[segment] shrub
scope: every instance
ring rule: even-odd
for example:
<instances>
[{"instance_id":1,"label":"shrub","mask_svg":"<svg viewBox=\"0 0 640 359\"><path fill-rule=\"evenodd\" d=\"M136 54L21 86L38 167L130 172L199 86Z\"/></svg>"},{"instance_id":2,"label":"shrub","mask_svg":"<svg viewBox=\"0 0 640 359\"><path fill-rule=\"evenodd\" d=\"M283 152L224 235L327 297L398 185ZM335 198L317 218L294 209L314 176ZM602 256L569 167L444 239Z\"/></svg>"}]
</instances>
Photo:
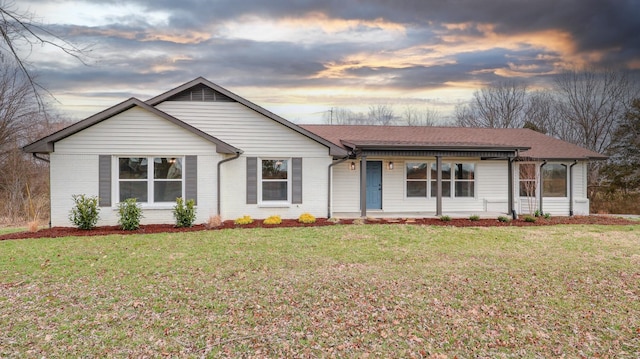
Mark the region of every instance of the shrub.
<instances>
[{"instance_id":1,"label":"shrub","mask_svg":"<svg viewBox=\"0 0 640 359\"><path fill-rule=\"evenodd\" d=\"M536 210L534 213L534 217L539 217L541 216L541 212L540 210Z\"/></svg>"},{"instance_id":2,"label":"shrub","mask_svg":"<svg viewBox=\"0 0 640 359\"><path fill-rule=\"evenodd\" d=\"M352 224L355 225L364 225L365 223L365 219L361 218L355 218L357 219L353 219Z\"/></svg>"},{"instance_id":3,"label":"shrub","mask_svg":"<svg viewBox=\"0 0 640 359\"><path fill-rule=\"evenodd\" d=\"M220 215L216 215L214 216L210 216L206 224L206 227L209 228L215 228L220 227L223 223L222 219L221 219Z\"/></svg>"},{"instance_id":4,"label":"shrub","mask_svg":"<svg viewBox=\"0 0 640 359\"><path fill-rule=\"evenodd\" d=\"M474 215L476 214L472 215L469 218L470 221L478 221L480 220L480 216L478 215Z\"/></svg>"},{"instance_id":5,"label":"shrub","mask_svg":"<svg viewBox=\"0 0 640 359\"><path fill-rule=\"evenodd\" d=\"M118 212L119 219L118 222L123 230L137 230L140 226L140 220L143 216L142 215L142 209L138 203L137 203L135 198L129 198L124 201L119 203Z\"/></svg>"},{"instance_id":6,"label":"shrub","mask_svg":"<svg viewBox=\"0 0 640 359\"><path fill-rule=\"evenodd\" d=\"M446 222L451 221L451 217L447 215L444 215L440 217L440 220Z\"/></svg>"},{"instance_id":7,"label":"shrub","mask_svg":"<svg viewBox=\"0 0 640 359\"><path fill-rule=\"evenodd\" d=\"M534 217L528 215L524 217L524 221L526 222L530 222L532 223L536 222L537 219Z\"/></svg>"},{"instance_id":8,"label":"shrub","mask_svg":"<svg viewBox=\"0 0 640 359\"><path fill-rule=\"evenodd\" d=\"M338 218L332 217L327 220L327 221L331 223L338 224L336 223L340 223L340 219Z\"/></svg>"},{"instance_id":9,"label":"shrub","mask_svg":"<svg viewBox=\"0 0 640 359\"><path fill-rule=\"evenodd\" d=\"M99 218L98 198L94 196L89 197L83 194L81 195L71 195L75 204L71 210L69 216L70 221L80 229L89 230L95 227Z\"/></svg>"},{"instance_id":10,"label":"shrub","mask_svg":"<svg viewBox=\"0 0 640 359\"><path fill-rule=\"evenodd\" d=\"M253 219L250 216L246 215L245 216L235 219L234 224L239 225L245 225L253 223Z\"/></svg>"},{"instance_id":11,"label":"shrub","mask_svg":"<svg viewBox=\"0 0 640 359\"><path fill-rule=\"evenodd\" d=\"M316 218L312 215L308 213L304 213L300 215L298 219L298 222L307 224L314 223L316 222Z\"/></svg>"},{"instance_id":12,"label":"shrub","mask_svg":"<svg viewBox=\"0 0 640 359\"><path fill-rule=\"evenodd\" d=\"M196 218L195 201L192 199L187 200L185 204L184 200L179 196L176 200L176 205L174 206L173 213L174 217L176 220L176 226L180 228L192 226Z\"/></svg>"},{"instance_id":13,"label":"shrub","mask_svg":"<svg viewBox=\"0 0 640 359\"><path fill-rule=\"evenodd\" d=\"M277 225L282 223L282 220L280 216L278 215L272 215L274 216L270 216L263 221L263 224L270 225Z\"/></svg>"},{"instance_id":14,"label":"shrub","mask_svg":"<svg viewBox=\"0 0 640 359\"><path fill-rule=\"evenodd\" d=\"M545 213L544 216L545 219L549 219L551 218L551 214L549 213Z\"/></svg>"},{"instance_id":15,"label":"shrub","mask_svg":"<svg viewBox=\"0 0 640 359\"><path fill-rule=\"evenodd\" d=\"M507 223L511 221L511 218L510 218L506 216L500 216L496 219L500 222Z\"/></svg>"}]
</instances>

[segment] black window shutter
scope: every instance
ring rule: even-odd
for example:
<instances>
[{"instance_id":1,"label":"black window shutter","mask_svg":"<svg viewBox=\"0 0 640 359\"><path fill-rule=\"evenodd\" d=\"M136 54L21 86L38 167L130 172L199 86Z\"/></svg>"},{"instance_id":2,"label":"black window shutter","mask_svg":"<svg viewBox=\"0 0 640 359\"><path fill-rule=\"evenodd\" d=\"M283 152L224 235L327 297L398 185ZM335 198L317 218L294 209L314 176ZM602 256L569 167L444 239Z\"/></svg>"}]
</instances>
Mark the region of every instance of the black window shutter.
<instances>
[{"instance_id":1,"label":"black window shutter","mask_svg":"<svg viewBox=\"0 0 640 359\"><path fill-rule=\"evenodd\" d=\"M110 155L99 155L99 186L98 190L99 204L100 207L111 207L111 163L112 163Z\"/></svg>"},{"instance_id":2,"label":"black window shutter","mask_svg":"<svg viewBox=\"0 0 640 359\"><path fill-rule=\"evenodd\" d=\"M257 204L257 174L258 166L256 157L247 157L246 166L247 164L246 173L246 204Z\"/></svg>"},{"instance_id":3,"label":"black window shutter","mask_svg":"<svg viewBox=\"0 0 640 359\"><path fill-rule=\"evenodd\" d=\"M197 203L197 156L192 155L185 157L185 194L186 200L193 199L196 205Z\"/></svg>"},{"instance_id":4,"label":"black window shutter","mask_svg":"<svg viewBox=\"0 0 640 359\"><path fill-rule=\"evenodd\" d=\"M302 158L293 158L292 161L292 204L302 204Z\"/></svg>"}]
</instances>

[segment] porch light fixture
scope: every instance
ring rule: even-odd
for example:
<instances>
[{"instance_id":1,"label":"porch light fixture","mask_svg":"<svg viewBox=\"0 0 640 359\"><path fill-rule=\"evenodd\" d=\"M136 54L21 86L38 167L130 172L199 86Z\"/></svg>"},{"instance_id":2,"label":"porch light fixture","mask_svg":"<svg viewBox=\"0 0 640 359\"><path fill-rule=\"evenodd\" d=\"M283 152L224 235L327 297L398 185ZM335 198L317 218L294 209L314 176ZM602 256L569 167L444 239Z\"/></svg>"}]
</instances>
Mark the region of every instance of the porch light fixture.
<instances>
[{"instance_id":1,"label":"porch light fixture","mask_svg":"<svg viewBox=\"0 0 640 359\"><path fill-rule=\"evenodd\" d=\"M388 168L389 170L393 170L394 168L394 163L390 161L388 164Z\"/></svg>"},{"instance_id":2,"label":"porch light fixture","mask_svg":"<svg viewBox=\"0 0 640 359\"><path fill-rule=\"evenodd\" d=\"M350 170L354 171L356 169L356 165L355 162L352 161L350 164Z\"/></svg>"}]
</instances>

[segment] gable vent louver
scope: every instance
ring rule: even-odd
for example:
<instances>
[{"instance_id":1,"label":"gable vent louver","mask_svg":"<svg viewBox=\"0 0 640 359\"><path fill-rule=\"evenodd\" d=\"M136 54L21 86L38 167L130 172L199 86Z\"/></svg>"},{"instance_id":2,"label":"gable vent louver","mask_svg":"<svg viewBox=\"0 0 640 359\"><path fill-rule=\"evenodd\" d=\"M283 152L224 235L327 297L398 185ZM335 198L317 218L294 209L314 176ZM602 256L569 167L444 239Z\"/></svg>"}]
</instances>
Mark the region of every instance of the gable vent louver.
<instances>
[{"instance_id":1,"label":"gable vent louver","mask_svg":"<svg viewBox=\"0 0 640 359\"><path fill-rule=\"evenodd\" d=\"M167 101L188 101L211 102L237 102L229 97L204 85L198 85L183 91L169 98Z\"/></svg>"}]
</instances>

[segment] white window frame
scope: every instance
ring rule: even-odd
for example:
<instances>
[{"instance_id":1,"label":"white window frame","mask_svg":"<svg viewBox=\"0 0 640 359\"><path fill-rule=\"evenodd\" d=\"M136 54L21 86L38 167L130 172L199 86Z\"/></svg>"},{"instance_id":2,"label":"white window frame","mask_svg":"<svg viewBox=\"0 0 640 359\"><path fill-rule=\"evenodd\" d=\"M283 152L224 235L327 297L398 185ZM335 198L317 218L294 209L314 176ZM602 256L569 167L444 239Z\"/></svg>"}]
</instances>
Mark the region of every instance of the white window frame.
<instances>
[{"instance_id":1,"label":"white window frame","mask_svg":"<svg viewBox=\"0 0 640 359\"><path fill-rule=\"evenodd\" d=\"M258 203L259 205L264 207L273 206L287 206L291 205L292 195L292 157L265 157L263 158L258 158ZM263 182L286 182L281 179L263 179L263 175L262 170L263 166L262 162L265 161L287 161L287 177L286 181L287 185L287 200L263 200Z\"/></svg>"},{"instance_id":2,"label":"white window frame","mask_svg":"<svg viewBox=\"0 0 640 359\"><path fill-rule=\"evenodd\" d=\"M161 202L155 201L155 181L174 182L181 182L181 197L185 198L185 188L186 184L185 171L185 156L169 155L119 155L113 157L113 166L114 170L112 174L113 191L112 203L114 203L114 207L117 207L120 202L120 181L130 181L126 179L120 180L120 174L119 161L123 158L141 158L147 160L147 178L143 180L133 180L140 182L146 181L147 185L147 202L137 202L144 207L153 207L172 208L176 201L165 201ZM179 180L175 179L154 179L154 169L155 165L154 158L171 158L180 159L182 165L181 168L181 177Z\"/></svg>"},{"instance_id":3,"label":"white window frame","mask_svg":"<svg viewBox=\"0 0 640 359\"><path fill-rule=\"evenodd\" d=\"M430 193L429 180L430 182L429 175L431 169L429 161L422 161L419 160L415 161L405 161L403 166L404 170L404 188L405 198L411 200L418 199L422 199L429 198ZM407 179L407 168L408 164L426 164L426 179ZM426 190L425 196L408 196L407 186L408 182L425 182Z\"/></svg>"}]
</instances>

